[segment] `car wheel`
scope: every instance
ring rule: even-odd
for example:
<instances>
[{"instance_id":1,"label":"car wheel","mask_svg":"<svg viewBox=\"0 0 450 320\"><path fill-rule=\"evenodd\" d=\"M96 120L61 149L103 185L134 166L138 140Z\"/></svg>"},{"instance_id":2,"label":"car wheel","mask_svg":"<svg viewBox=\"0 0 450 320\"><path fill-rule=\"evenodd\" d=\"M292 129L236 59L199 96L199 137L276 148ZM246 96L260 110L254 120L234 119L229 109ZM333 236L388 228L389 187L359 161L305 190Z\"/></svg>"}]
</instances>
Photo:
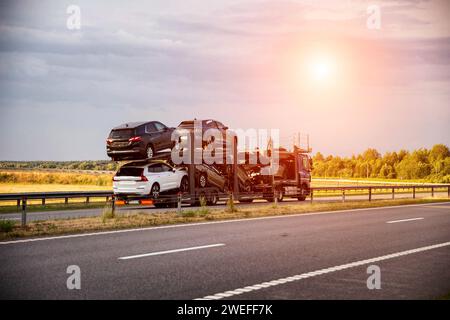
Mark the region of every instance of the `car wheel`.
<instances>
[{"instance_id":1,"label":"car wheel","mask_svg":"<svg viewBox=\"0 0 450 320\"><path fill-rule=\"evenodd\" d=\"M154 198L158 198L159 196L160 191L160 187L158 183L154 183L152 187L150 192L150 196L152 196Z\"/></svg>"},{"instance_id":2,"label":"car wheel","mask_svg":"<svg viewBox=\"0 0 450 320\"><path fill-rule=\"evenodd\" d=\"M188 193L189 191L189 182L187 177L183 177L180 184L180 191L183 193Z\"/></svg>"},{"instance_id":3,"label":"car wheel","mask_svg":"<svg viewBox=\"0 0 450 320\"><path fill-rule=\"evenodd\" d=\"M203 174L200 174L199 180L199 184L200 188L205 188L207 185L207 179L206 174L202 173Z\"/></svg>"},{"instance_id":4,"label":"car wheel","mask_svg":"<svg viewBox=\"0 0 450 320\"><path fill-rule=\"evenodd\" d=\"M154 154L154 148L150 145L149 145L146 150L146 155L147 159L149 159L153 158Z\"/></svg>"}]
</instances>

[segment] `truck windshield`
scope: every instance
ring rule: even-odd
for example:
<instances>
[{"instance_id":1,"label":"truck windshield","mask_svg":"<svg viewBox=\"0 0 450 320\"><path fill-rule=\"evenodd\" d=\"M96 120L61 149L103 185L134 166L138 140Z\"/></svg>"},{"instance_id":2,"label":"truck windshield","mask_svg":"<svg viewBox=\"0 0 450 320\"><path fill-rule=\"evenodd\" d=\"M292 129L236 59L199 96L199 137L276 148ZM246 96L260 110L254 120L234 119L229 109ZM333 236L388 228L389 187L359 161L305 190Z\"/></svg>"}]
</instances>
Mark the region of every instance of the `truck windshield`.
<instances>
[{"instance_id":1,"label":"truck windshield","mask_svg":"<svg viewBox=\"0 0 450 320\"><path fill-rule=\"evenodd\" d=\"M120 168L116 175L117 176L141 176L143 173L143 168L133 167L124 167Z\"/></svg>"},{"instance_id":2,"label":"truck windshield","mask_svg":"<svg viewBox=\"0 0 450 320\"><path fill-rule=\"evenodd\" d=\"M128 139L134 136L134 129L123 129L119 130L112 130L110 134L109 138L116 139Z\"/></svg>"}]
</instances>

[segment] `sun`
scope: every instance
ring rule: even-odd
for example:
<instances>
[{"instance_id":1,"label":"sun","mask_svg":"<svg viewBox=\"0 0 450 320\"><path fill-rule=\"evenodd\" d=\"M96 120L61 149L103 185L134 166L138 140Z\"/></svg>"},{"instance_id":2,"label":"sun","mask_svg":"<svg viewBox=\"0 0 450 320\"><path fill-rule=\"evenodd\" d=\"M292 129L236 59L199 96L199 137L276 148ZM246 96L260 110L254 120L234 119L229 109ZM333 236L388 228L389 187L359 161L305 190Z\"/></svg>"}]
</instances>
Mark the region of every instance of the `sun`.
<instances>
[{"instance_id":1,"label":"sun","mask_svg":"<svg viewBox=\"0 0 450 320\"><path fill-rule=\"evenodd\" d=\"M335 67L332 59L326 56L315 56L308 62L310 78L316 82L322 83L323 82L327 82L331 81L333 76Z\"/></svg>"}]
</instances>

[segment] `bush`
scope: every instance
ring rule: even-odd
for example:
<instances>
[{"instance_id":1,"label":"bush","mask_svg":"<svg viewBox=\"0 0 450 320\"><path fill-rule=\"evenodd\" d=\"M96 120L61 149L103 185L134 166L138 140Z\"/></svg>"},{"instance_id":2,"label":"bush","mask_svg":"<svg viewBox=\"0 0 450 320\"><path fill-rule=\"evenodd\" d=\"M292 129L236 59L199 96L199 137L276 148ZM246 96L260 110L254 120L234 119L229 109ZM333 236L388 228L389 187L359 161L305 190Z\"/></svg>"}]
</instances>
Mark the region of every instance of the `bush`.
<instances>
[{"instance_id":1,"label":"bush","mask_svg":"<svg viewBox=\"0 0 450 320\"><path fill-rule=\"evenodd\" d=\"M0 220L0 232L7 232L5 233L12 231L14 227L15 223L14 221L8 220Z\"/></svg>"},{"instance_id":2,"label":"bush","mask_svg":"<svg viewBox=\"0 0 450 320\"><path fill-rule=\"evenodd\" d=\"M105 223L106 221L106 220L115 218L115 214L112 209L112 205L108 203L103 209L102 214L102 222Z\"/></svg>"}]
</instances>

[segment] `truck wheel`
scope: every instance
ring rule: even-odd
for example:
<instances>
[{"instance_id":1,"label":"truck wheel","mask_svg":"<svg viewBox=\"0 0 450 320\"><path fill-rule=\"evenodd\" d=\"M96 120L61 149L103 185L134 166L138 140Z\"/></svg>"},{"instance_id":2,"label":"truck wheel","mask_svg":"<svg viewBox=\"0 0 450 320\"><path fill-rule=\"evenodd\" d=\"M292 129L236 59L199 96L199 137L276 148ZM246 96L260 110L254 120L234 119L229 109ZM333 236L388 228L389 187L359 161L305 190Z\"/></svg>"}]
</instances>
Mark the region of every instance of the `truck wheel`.
<instances>
[{"instance_id":1,"label":"truck wheel","mask_svg":"<svg viewBox=\"0 0 450 320\"><path fill-rule=\"evenodd\" d=\"M303 196L299 196L297 197L298 201L305 201L306 200L306 196L302 195Z\"/></svg>"}]
</instances>

